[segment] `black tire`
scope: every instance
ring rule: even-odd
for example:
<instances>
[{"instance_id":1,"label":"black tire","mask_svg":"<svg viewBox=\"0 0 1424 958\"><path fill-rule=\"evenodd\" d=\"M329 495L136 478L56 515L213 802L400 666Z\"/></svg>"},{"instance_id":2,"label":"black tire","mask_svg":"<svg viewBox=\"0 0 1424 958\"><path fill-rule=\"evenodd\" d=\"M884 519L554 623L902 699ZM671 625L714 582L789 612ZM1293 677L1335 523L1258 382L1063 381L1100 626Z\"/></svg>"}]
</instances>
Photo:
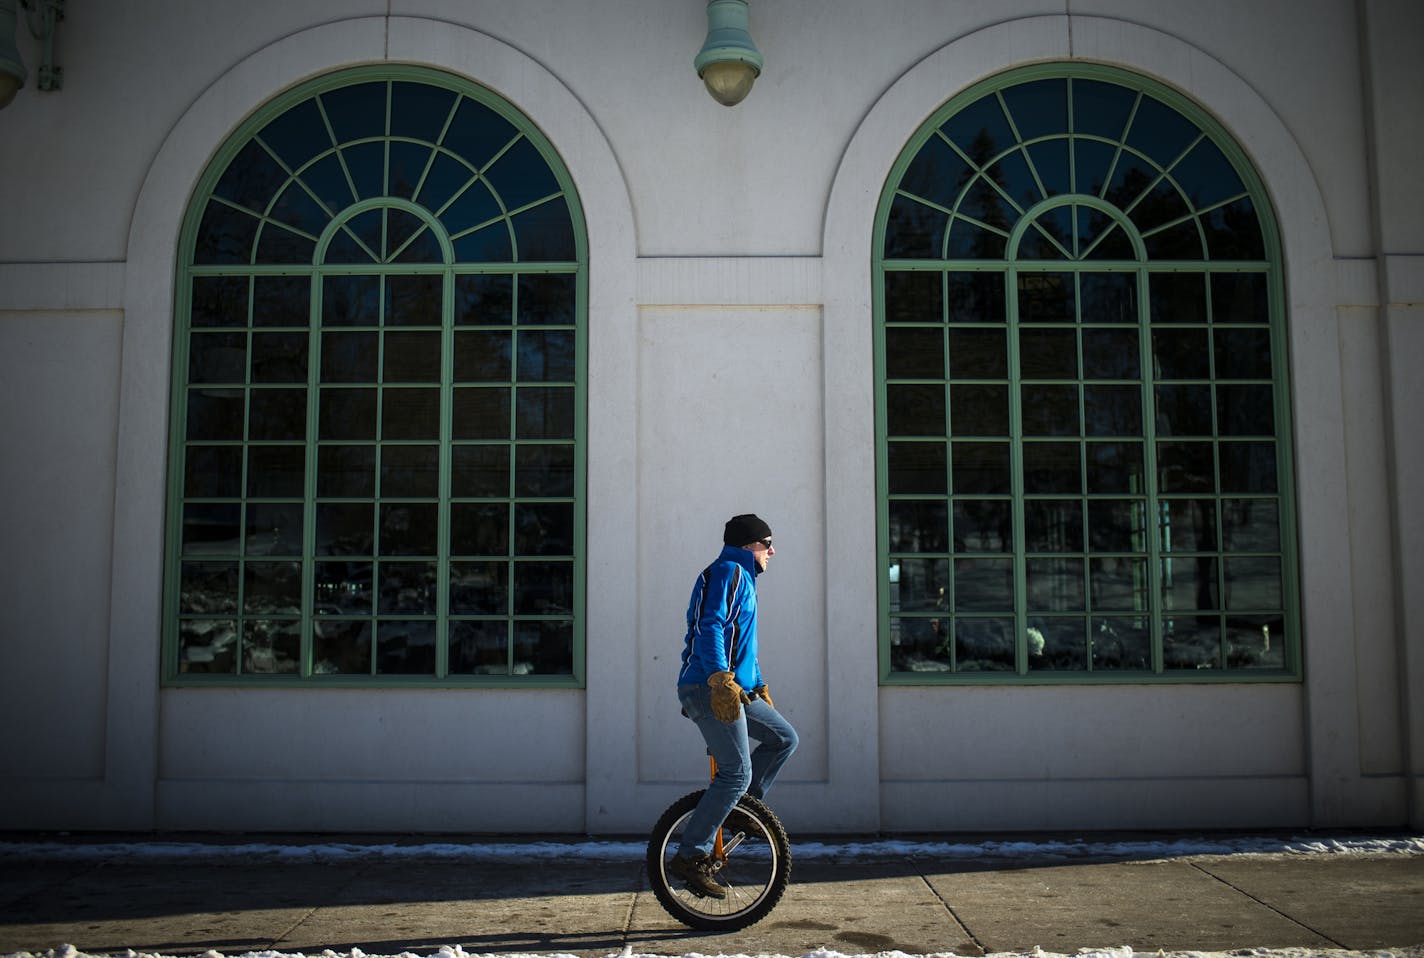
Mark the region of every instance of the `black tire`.
<instances>
[{"instance_id":1,"label":"black tire","mask_svg":"<svg viewBox=\"0 0 1424 958\"><path fill-rule=\"evenodd\" d=\"M737 806L750 822L750 827L734 832L731 826L724 826L724 859L714 863L714 879L728 891L725 900L701 896L687 889L679 879L669 874L668 864L677 852L681 833L704 792L699 791L681 797L664 812L651 833L647 851L647 864L650 885L659 902L674 918L691 927L710 931L731 931L748 927L769 914L783 896L790 879L791 863L790 845L784 827L765 804L744 794Z\"/></svg>"}]
</instances>

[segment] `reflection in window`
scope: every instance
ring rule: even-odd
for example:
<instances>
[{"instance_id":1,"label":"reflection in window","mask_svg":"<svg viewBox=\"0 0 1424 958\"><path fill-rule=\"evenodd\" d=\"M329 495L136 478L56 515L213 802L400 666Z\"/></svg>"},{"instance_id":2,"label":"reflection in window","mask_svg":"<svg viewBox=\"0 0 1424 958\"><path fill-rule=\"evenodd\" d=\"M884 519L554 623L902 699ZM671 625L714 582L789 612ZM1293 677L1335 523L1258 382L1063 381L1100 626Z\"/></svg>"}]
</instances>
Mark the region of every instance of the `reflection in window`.
<instances>
[{"instance_id":1,"label":"reflection in window","mask_svg":"<svg viewBox=\"0 0 1424 958\"><path fill-rule=\"evenodd\" d=\"M1268 678L1299 674L1287 441L1274 231L1249 167L1215 123L1175 95L1128 74L1065 65L1057 75L995 79L951 102L915 136L886 191L878 226L877 348L880 361L883 665L886 678L986 674L1181 681L1213 674Z\"/></svg>"},{"instance_id":2,"label":"reflection in window","mask_svg":"<svg viewBox=\"0 0 1424 958\"><path fill-rule=\"evenodd\" d=\"M165 677L183 681L267 677L318 685L344 676L379 681L473 682L484 676L571 684L581 670L581 446L584 263L577 200L550 147L526 119L488 92L430 70L351 71L314 82L283 97L242 128L205 177L186 234L176 343L172 515Z\"/></svg>"}]
</instances>

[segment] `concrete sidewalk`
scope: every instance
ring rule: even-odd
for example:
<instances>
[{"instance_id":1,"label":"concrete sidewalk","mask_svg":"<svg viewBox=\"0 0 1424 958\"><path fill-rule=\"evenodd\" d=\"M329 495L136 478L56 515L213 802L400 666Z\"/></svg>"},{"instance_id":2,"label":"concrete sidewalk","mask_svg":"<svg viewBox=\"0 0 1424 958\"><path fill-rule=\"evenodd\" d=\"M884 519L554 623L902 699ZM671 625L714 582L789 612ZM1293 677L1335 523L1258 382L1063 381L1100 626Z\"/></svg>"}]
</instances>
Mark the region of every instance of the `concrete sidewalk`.
<instances>
[{"instance_id":1,"label":"concrete sidewalk","mask_svg":"<svg viewBox=\"0 0 1424 958\"><path fill-rule=\"evenodd\" d=\"M795 861L790 890L772 915L745 931L717 936L690 931L668 917L648 890L641 861L597 861L582 857L527 862L361 857L350 860L292 860L247 856L161 860L124 855L76 860L7 856L0 845L0 954L46 951L68 943L89 954L135 951L179 955L215 950L231 956L265 950L316 955L327 949L388 955L458 944L469 953L524 953L605 956L630 948L634 954L806 954L819 948L850 954L883 952L981 954L1041 949L1069 955L1081 949L1129 946L1136 951L1223 951L1248 948L1397 949L1424 944L1424 857L1416 855L1239 855L1059 863L938 861L913 855Z\"/></svg>"}]
</instances>

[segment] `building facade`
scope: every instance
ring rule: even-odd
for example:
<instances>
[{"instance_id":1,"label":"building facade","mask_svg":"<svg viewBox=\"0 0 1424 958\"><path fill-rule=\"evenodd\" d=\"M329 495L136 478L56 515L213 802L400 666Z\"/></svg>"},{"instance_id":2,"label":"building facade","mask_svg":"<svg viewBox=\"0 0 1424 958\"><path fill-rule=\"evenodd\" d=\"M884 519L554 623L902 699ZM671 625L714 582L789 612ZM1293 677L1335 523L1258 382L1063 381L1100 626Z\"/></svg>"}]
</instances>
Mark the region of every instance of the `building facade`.
<instances>
[{"instance_id":1,"label":"building facade","mask_svg":"<svg viewBox=\"0 0 1424 958\"><path fill-rule=\"evenodd\" d=\"M1424 356L1424 197L1414 168L1424 151L1424 8L1407 1L869 4L753 0L749 29L766 62L747 99L728 109L710 98L690 65L708 27L703 3L662 1L409 3L71 5L53 40L63 89L24 88L0 115L0 302L5 572L0 578L3 828L635 833L706 775L701 741L674 695L687 594L731 514L755 510L774 528L779 556L759 585L764 671L803 742L772 798L791 830L806 832L1420 826L1424 762L1424 526L1408 480L1424 462L1412 422L1424 404L1410 361ZM20 11L17 46L31 68L41 55Z\"/></svg>"}]
</instances>

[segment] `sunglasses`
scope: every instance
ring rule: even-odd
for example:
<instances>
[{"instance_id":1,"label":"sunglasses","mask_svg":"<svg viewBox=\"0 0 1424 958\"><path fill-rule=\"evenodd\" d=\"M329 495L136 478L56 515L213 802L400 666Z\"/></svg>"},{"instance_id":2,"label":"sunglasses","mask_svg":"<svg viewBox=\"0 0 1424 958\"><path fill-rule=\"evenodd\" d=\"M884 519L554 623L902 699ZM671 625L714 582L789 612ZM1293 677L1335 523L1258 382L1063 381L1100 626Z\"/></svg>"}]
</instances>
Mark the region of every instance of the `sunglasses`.
<instances>
[{"instance_id":1,"label":"sunglasses","mask_svg":"<svg viewBox=\"0 0 1424 958\"><path fill-rule=\"evenodd\" d=\"M762 545L767 548L771 548L772 544L772 538L770 537L760 539L755 541L759 542Z\"/></svg>"}]
</instances>

